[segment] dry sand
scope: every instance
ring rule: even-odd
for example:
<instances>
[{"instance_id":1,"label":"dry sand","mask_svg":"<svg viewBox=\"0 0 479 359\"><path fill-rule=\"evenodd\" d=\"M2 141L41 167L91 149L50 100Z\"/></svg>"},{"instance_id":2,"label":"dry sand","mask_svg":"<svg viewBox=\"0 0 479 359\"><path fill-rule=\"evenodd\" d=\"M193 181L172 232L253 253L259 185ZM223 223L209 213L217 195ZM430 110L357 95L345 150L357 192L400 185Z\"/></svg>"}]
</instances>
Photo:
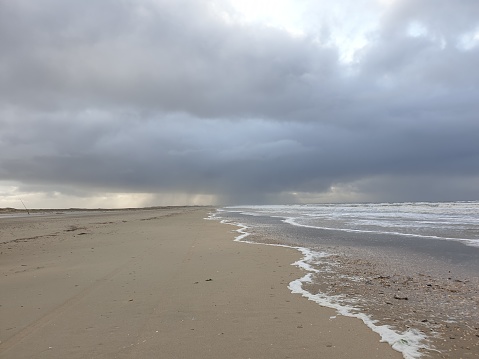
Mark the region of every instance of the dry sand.
<instances>
[{"instance_id":1,"label":"dry sand","mask_svg":"<svg viewBox=\"0 0 479 359\"><path fill-rule=\"evenodd\" d=\"M336 313L289 292L287 284L302 275L301 270L289 265L300 258L300 253L292 249L234 242L234 227L205 219L210 209L187 207L110 212L64 213L16 218L0 218L0 358L316 358L402 358L401 354L392 349L357 319L341 317L331 319Z\"/></svg>"}]
</instances>

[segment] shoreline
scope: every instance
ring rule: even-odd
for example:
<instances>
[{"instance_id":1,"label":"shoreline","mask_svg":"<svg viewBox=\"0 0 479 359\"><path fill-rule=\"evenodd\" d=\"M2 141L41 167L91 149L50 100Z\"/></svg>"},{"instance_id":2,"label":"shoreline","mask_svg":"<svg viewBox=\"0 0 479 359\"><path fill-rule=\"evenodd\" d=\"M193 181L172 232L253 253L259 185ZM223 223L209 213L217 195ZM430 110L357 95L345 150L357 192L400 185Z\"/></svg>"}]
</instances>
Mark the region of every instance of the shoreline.
<instances>
[{"instance_id":1,"label":"shoreline","mask_svg":"<svg viewBox=\"0 0 479 359\"><path fill-rule=\"evenodd\" d=\"M252 246L234 241L235 235L230 226L205 219L213 207L161 209L92 215L0 219L0 227L4 243L0 244L1 287L0 300L0 358L77 358L90 357L105 358L160 357L257 358L308 358L327 357L333 359L357 357L398 359L403 357L355 318L337 317L334 311L292 294L286 285L305 274L303 270L290 265L301 257L296 250L266 246Z\"/></svg>"},{"instance_id":2,"label":"shoreline","mask_svg":"<svg viewBox=\"0 0 479 359\"><path fill-rule=\"evenodd\" d=\"M421 358L425 352L433 350L427 344L428 341L426 336L417 330L406 329L402 332L396 330L391 326L386 324L376 325L377 321L373 319L358 308L341 302L340 296L324 295L316 287L313 294L311 287L313 280L313 276L322 272L315 267L321 259L329 257L328 253L315 251L306 247L283 244L245 240L254 233L246 231L249 227L240 223L231 222L227 220L221 220L222 223L238 227L240 228L235 231L241 234L235 238L235 241L247 244L271 246L292 249L298 251L302 257L293 263L290 264L304 270L306 274L300 278L294 280L287 285L292 294L298 294L322 307L335 310L337 315L347 317L355 318L361 320L364 325L381 337L381 342L386 342L406 359ZM337 316L331 316L332 320ZM213 215L210 219L215 219Z\"/></svg>"},{"instance_id":3,"label":"shoreline","mask_svg":"<svg viewBox=\"0 0 479 359\"><path fill-rule=\"evenodd\" d=\"M267 221L261 218L249 221L246 217L226 216L220 212L218 216L231 222L249 226L250 240L254 243L259 243L300 248L316 253L317 257L304 260L309 268L309 275L298 281L292 289L320 305L333 308L346 315L363 317L365 324L375 331L375 327L390 326L396 334L394 339L387 340L393 345L401 334L406 334L404 339L415 346L424 357L441 358L476 357L479 353L479 320L477 315L479 279L475 274L458 268L451 273L452 267L440 268L438 258L432 257L425 262L422 254L415 257L400 251L386 251L378 247L344 246L328 240L324 243L319 242L315 245L305 240L304 233L286 223L280 226L280 219L271 219ZM413 357L418 354L414 351L405 356ZM475 251L477 247L462 246ZM404 267L403 262L407 258L408 267ZM311 236L317 236L321 234L311 232ZM306 227L308 232L313 230ZM455 242L454 246L461 245Z\"/></svg>"}]
</instances>

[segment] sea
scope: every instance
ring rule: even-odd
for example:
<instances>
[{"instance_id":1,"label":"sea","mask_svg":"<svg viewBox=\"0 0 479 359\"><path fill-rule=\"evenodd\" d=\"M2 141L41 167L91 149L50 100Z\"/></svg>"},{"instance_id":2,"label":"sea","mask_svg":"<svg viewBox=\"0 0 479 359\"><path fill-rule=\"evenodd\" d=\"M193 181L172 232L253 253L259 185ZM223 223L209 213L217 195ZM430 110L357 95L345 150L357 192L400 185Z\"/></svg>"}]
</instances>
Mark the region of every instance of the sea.
<instances>
[{"instance_id":1,"label":"sea","mask_svg":"<svg viewBox=\"0 0 479 359\"><path fill-rule=\"evenodd\" d=\"M270 205L232 206L218 209L212 218L237 226L237 240L249 243L291 247L299 250L301 259L291 264L303 268L304 276L288 284L290 290L322 305L336 310L338 315L357 317L407 359L422 358L479 358L479 201L456 202L360 203L340 204Z\"/></svg>"}]
</instances>

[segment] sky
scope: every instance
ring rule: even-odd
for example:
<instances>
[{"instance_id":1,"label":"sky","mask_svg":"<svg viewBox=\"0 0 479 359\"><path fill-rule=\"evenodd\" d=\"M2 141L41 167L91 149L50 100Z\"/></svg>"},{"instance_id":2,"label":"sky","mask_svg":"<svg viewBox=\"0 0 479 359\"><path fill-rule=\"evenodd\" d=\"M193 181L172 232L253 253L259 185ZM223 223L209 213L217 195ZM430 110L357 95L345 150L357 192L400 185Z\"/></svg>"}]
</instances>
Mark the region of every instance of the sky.
<instances>
[{"instance_id":1,"label":"sky","mask_svg":"<svg viewBox=\"0 0 479 359\"><path fill-rule=\"evenodd\" d=\"M101 207L128 207L194 204L277 204L290 203L479 200L479 1L475 0L171 0L0 0L0 207L22 208L21 200L30 208Z\"/></svg>"}]
</instances>

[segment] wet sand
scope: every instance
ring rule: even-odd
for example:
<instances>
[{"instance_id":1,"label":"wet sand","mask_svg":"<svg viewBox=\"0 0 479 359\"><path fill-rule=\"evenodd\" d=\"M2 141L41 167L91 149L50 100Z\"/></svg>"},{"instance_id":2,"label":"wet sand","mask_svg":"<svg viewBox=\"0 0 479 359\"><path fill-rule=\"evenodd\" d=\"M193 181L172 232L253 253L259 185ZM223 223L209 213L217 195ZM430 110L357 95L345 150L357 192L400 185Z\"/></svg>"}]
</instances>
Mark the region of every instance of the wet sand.
<instances>
[{"instance_id":1,"label":"wet sand","mask_svg":"<svg viewBox=\"0 0 479 359\"><path fill-rule=\"evenodd\" d=\"M378 250L370 249L366 252L351 248L347 250L343 248L324 260L318 268L322 273L316 276L314 280L317 284L309 286L308 290L314 292L320 291L331 296L340 295L346 296L349 302L355 301L355 306L380 323L389 325L397 330L402 331L412 328L420 331L427 336L427 344L430 349L424 352L424 358L479 358L479 277L462 276L457 273L445 273L441 275L432 262L429 270L425 271L426 263L422 262L415 266L396 266L393 261L400 260L398 253L385 255ZM335 249L329 248L330 252L334 253ZM410 258L409 263L414 260Z\"/></svg>"},{"instance_id":2,"label":"wet sand","mask_svg":"<svg viewBox=\"0 0 479 359\"><path fill-rule=\"evenodd\" d=\"M233 242L235 227L204 219L211 209L186 207L112 212L61 213L0 219L0 358L317 358L402 358L401 354L395 351L355 318L335 317L335 312L291 293L287 288L288 283L304 274L301 270L290 265L301 257L297 250Z\"/></svg>"},{"instance_id":3,"label":"wet sand","mask_svg":"<svg viewBox=\"0 0 479 359\"><path fill-rule=\"evenodd\" d=\"M268 243L307 247L319 252L325 252L330 254L312 266L320 272L312 276L312 283L303 287L311 294L321 293L331 297L333 302L357 308L359 312L366 314L380 325L388 325L398 332L403 332L410 329L417 330L426 335L427 339L424 343L429 348L420 350L424 358L479 358L479 283L477 255L478 249L454 241L410 241L406 244L403 238L394 240L384 235L371 239L353 233L354 240L347 241L347 234L341 233L335 237L333 232L322 233L321 231L284 224L279 218L247 217L235 218L236 214L227 219L249 224L248 219L252 222L248 240L263 243Z\"/></svg>"}]
</instances>

